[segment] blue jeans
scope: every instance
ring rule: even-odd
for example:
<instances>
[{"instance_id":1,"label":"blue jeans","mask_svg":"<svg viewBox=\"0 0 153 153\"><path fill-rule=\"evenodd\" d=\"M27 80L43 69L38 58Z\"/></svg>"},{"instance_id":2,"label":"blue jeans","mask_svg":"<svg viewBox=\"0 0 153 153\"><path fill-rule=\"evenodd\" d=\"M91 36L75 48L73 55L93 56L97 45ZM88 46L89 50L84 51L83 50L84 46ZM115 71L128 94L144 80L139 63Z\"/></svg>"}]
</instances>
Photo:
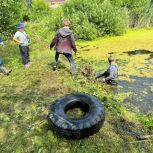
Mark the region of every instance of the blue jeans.
<instances>
[{"instance_id":1,"label":"blue jeans","mask_svg":"<svg viewBox=\"0 0 153 153\"><path fill-rule=\"evenodd\" d=\"M70 71L73 75L74 74L74 70L75 68L72 54L64 54L63 52L63 54L68 60L70 64ZM61 53L56 52L55 57L55 66L57 66L58 62L59 54Z\"/></svg>"},{"instance_id":2,"label":"blue jeans","mask_svg":"<svg viewBox=\"0 0 153 153\"><path fill-rule=\"evenodd\" d=\"M1 56L0 59L0 66L4 65L3 64Z\"/></svg>"}]
</instances>

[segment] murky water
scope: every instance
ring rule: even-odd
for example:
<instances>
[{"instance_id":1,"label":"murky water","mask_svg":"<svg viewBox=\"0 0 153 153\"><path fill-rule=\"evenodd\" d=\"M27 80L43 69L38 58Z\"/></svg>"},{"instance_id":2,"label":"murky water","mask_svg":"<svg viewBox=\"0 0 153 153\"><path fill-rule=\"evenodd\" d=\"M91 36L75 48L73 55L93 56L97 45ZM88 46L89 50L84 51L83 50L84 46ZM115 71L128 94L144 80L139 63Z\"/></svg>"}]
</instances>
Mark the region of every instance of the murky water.
<instances>
[{"instance_id":1,"label":"murky water","mask_svg":"<svg viewBox=\"0 0 153 153\"><path fill-rule=\"evenodd\" d=\"M124 52L122 53L126 53L130 56L137 55L141 55L148 54L152 55L153 53L152 51L146 50L142 49L144 50L137 50Z\"/></svg>"},{"instance_id":2,"label":"murky water","mask_svg":"<svg viewBox=\"0 0 153 153\"><path fill-rule=\"evenodd\" d=\"M130 76L131 82L127 81L119 81L119 85L123 88L120 89L121 92L131 92L130 96L125 99L124 102L128 107L132 109L133 108L137 107L141 112L146 113L147 113L153 110L153 91L151 90L151 86L153 86L153 78L141 77L134 76Z\"/></svg>"},{"instance_id":3,"label":"murky water","mask_svg":"<svg viewBox=\"0 0 153 153\"><path fill-rule=\"evenodd\" d=\"M151 75L147 76L146 73L148 73L153 72L153 68L152 67L153 63L152 59L153 57L153 53L152 51L141 49L143 50L138 50L122 52L109 52L108 54L116 57L119 68L120 70L120 67L124 69L128 65L129 69L125 69L119 76L118 87L110 86L112 87L104 87L105 90L110 93L117 95L127 94L126 98L122 101L129 109L133 109L133 111L136 107L141 113L147 114L147 113L152 111L153 109L153 77L151 77ZM102 60L94 60L93 62L91 59L89 65L92 65L92 69L96 69L96 72L101 72L101 67L99 66L106 66L106 62ZM80 65L85 64L89 62L83 59L78 57L77 60L82 64ZM128 72L133 71L133 74L132 74ZM135 57L131 60L130 59L131 57ZM81 47L84 48L88 47L90 46ZM144 58L140 59L140 56ZM128 62L132 62L132 64L130 63ZM142 77L139 76L143 75L142 76ZM98 65L99 67L96 66Z\"/></svg>"},{"instance_id":4,"label":"murky water","mask_svg":"<svg viewBox=\"0 0 153 153\"><path fill-rule=\"evenodd\" d=\"M121 87L120 92L130 93L130 94L125 100L124 98L124 102L128 108L129 107L131 109L137 108L141 111L140 112L147 114L147 113L152 111L153 109L153 77L139 77L134 74L128 77L129 80L131 81L121 80L118 82ZM136 56L139 55L149 55L149 57L145 59L144 65L146 70L149 72L152 72L153 70L150 66L153 64L152 60L151 60L153 57L153 53L152 51L144 50L134 50L136 51L131 51L125 52L123 53L127 53L130 56L134 56L137 58ZM142 68L137 67L137 69L138 71L142 69Z\"/></svg>"}]
</instances>

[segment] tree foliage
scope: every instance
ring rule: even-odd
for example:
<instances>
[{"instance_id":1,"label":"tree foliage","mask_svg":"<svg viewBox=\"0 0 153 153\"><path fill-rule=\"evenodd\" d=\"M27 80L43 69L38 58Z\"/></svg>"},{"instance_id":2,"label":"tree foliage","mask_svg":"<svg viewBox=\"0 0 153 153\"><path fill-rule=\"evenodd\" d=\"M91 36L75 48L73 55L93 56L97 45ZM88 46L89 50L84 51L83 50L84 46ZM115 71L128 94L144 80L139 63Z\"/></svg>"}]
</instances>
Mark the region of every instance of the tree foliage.
<instances>
[{"instance_id":1,"label":"tree foliage","mask_svg":"<svg viewBox=\"0 0 153 153\"><path fill-rule=\"evenodd\" d=\"M119 35L123 34L126 30L128 26L131 27L149 27L153 25L153 0L70 0L61 8L53 9L49 7L45 0L0 0L0 33L10 34L14 32L17 23L22 21L23 15L30 18L31 22L36 22L41 23L42 27L44 27L49 30L53 31L62 26L62 18L69 18L72 23L72 28L75 34L77 39L91 40L96 38L100 36L109 35Z\"/></svg>"},{"instance_id":2,"label":"tree foliage","mask_svg":"<svg viewBox=\"0 0 153 153\"><path fill-rule=\"evenodd\" d=\"M14 31L16 24L22 20L23 7L24 1L22 0L0 0L0 33L12 33Z\"/></svg>"},{"instance_id":3,"label":"tree foliage","mask_svg":"<svg viewBox=\"0 0 153 153\"><path fill-rule=\"evenodd\" d=\"M127 10L117 6L114 7L111 3L110 0L83 0L85 1L79 0L71 0L70 2L63 6L64 17L65 16L71 19L72 23L72 28L79 39L89 39L87 40L93 39L99 36L108 35L118 35L123 34L126 30L128 23L128 16L126 11Z\"/></svg>"},{"instance_id":4,"label":"tree foliage","mask_svg":"<svg viewBox=\"0 0 153 153\"><path fill-rule=\"evenodd\" d=\"M129 26L132 27L145 27L152 26L153 18L153 0L111 0L112 4L116 6L125 7L127 8L129 15Z\"/></svg>"}]
</instances>

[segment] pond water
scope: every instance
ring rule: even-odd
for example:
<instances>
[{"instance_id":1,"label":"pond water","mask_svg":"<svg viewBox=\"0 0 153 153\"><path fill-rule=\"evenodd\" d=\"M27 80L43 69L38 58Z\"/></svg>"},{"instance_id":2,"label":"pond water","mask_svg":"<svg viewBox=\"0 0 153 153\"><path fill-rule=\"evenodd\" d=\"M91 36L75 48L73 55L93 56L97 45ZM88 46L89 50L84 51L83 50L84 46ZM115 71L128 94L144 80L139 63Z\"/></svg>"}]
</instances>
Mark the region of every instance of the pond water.
<instances>
[{"instance_id":1,"label":"pond water","mask_svg":"<svg viewBox=\"0 0 153 153\"><path fill-rule=\"evenodd\" d=\"M153 52L152 51L141 49L143 50L137 50L124 52L122 53L126 53L130 56L135 55L140 55L149 54L153 54Z\"/></svg>"},{"instance_id":2,"label":"pond water","mask_svg":"<svg viewBox=\"0 0 153 153\"><path fill-rule=\"evenodd\" d=\"M104 87L105 89L114 94L120 96L123 94L127 95L124 97L123 102L130 110L138 109L141 113L146 114L150 112L152 112L153 108L153 60L153 51L143 49L139 49L139 50L128 51L118 52L108 52L108 55L116 57L119 68L121 70L121 74L119 71L119 76L118 87ZM92 65L93 69L96 69L96 72L101 72L101 68L100 66L106 67L106 61L102 60L95 60L95 58L93 62L90 58L90 64ZM91 46L84 46L80 48L84 50L84 51L91 50ZM81 58L79 63L84 64L85 64L89 61L86 61Z\"/></svg>"},{"instance_id":3,"label":"pond water","mask_svg":"<svg viewBox=\"0 0 153 153\"><path fill-rule=\"evenodd\" d=\"M153 77L147 77L146 75L142 76L137 76L136 72L132 75L128 76L128 80L119 80L118 84L121 87L118 92L130 93L130 95L126 98L124 100L124 105L125 103L127 107L131 109L138 108L139 111L146 114L149 112L152 112L153 108ZM148 55L148 58L145 58L144 61L144 65L140 65L140 67L137 67L137 71L143 71L147 70L147 72L151 74L153 71L152 67L151 67L153 63L152 60L153 56L153 52L152 51L144 50L136 50L134 51L122 52L129 55L130 58L132 56L137 58L138 59L137 55L145 56ZM143 69L141 68L144 67Z\"/></svg>"},{"instance_id":4,"label":"pond water","mask_svg":"<svg viewBox=\"0 0 153 153\"><path fill-rule=\"evenodd\" d=\"M153 78L143 77L134 76L130 76L131 82L124 80L122 80L118 82L121 87L120 91L123 92L131 92L131 94L125 99L124 100L125 105L131 109L137 107L140 111L141 112L146 114L147 113L152 111L153 109L153 92L151 88L152 85L153 87Z\"/></svg>"}]
</instances>

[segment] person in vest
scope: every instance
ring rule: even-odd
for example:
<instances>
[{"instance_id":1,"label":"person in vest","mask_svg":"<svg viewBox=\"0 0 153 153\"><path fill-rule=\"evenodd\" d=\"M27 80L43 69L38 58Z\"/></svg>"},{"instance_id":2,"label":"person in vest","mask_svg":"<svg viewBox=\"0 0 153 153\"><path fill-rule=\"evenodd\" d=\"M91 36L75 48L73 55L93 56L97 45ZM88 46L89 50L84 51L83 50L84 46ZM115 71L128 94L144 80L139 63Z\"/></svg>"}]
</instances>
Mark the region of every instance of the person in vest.
<instances>
[{"instance_id":1,"label":"person in vest","mask_svg":"<svg viewBox=\"0 0 153 153\"><path fill-rule=\"evenodd\" d=\"M0 57L0 73L2 73L6 75L9 75L12 71L12 69L8 70L3 66L3 62L1 56ZM1 48L3 44L3 41L1 36L0 39L0 51L1 53Z\"/></svg>"},{"instance_id":2,"label":"person in vest","mask_svg":"<svg viewBox=\"0 0 153 153\"><path fill-rule=\"evenodd\" d=\"M55 64L53 68L54 68L54 70L57 68L58 64L59 55L61 54L65 56L68 60L70 64L70 70L71 74L74 74L75 71L73 58L72 54L72 50L76 53L77 51L74 38L73 32L69 29L70 25L70 21L67 19L65 19L63 23L64 25L64 27L58 30L55 35L50 45L50 49L52 49L55 45L55 48L54 48L56 52L55 53Z\"/></svg>"},{"instance_id":3,"label":"person in vest","mask_svg":"<svg viewBox=\"0 0 153 153\"><path fill-rule=\"evenodd\" d=\"M29 38L26 33L24 29L25 27L26 26L22 23L19 23L17 26L18 31L16 32L13 38L14 41L18 44L19 44L19 47L22 59L22 62L25 67L26 68L28 68L29 67L31 63L30 64L29 49L29 45L30 41Z\"/></svg>"},{"instance_id":4,"label":"person in vest","mask_svg":"<svg viewBox=\"0 0 153 153\"><path fill-rule=\"evenodd\" d=\"M108 59L109 65L108 69L103 73L98 74L96 77L96 79L100 79L100 82L101 80L104 84L105 82L112 85L117 85L118 70L118 68L117 64L115 60L111 55Z\"/></svg>"}]
</instances>

